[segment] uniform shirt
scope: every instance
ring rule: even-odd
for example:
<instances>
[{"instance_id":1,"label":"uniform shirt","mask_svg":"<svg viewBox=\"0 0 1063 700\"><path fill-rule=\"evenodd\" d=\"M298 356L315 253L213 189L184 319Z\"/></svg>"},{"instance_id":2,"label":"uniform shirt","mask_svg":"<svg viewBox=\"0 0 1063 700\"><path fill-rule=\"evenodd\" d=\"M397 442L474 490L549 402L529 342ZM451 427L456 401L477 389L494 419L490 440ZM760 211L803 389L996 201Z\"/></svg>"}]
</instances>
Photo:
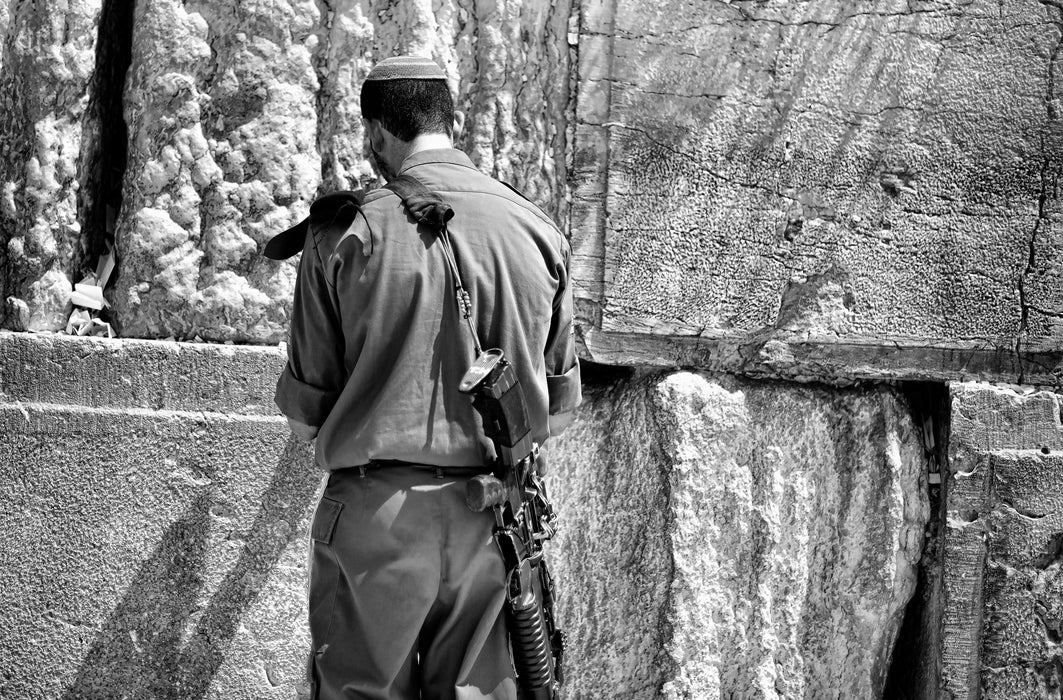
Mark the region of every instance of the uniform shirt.
<instances>
[{"instance_id":1,"label":"uniform shirt","mask_svg":"<svg viewBox=\"0 0 1063 700\"><path fill-rule=\"evenodd\" d=\"M316 448L317 463L327 470L363 465L375 459L442 466L477 466L495 456L468 395L458 393L458 383L476 356L471 335L456 305L453 277L435 232L409 220L398 195L381 188L367 194L360 212L349 206L332 224L310 227L300 262L291 323L288 364L278 383L276 401L283 414L319 429ZM542 444L549 435L549 416L573 411L581 399L579 368L572 335L572 298L568 275L570 246L553 222L532 204L501 183L477 171L465 154L450 148L413 153L399 168L442 196L455 212L447 227L464 284L471 296L475 325L484 349L500 347L516 369L527 400L533 439Z\"/></svg>"}]
</instances>

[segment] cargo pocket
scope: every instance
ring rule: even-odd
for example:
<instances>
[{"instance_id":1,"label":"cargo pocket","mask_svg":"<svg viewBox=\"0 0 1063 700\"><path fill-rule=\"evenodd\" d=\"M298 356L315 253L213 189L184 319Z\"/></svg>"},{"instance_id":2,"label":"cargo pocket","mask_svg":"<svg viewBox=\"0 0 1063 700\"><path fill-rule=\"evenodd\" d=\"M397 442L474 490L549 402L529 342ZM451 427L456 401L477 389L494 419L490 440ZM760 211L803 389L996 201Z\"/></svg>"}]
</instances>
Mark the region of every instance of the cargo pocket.
<instances>
[{"instance_id":1,"label":"cargo pocket","mask_svg":"<svg viewBox=\"0 0 1063 700\"><path fill-rule=\"evenodd\" d=\"M343 508L343 503L323 496L317 508L311 530L311 539L316 542L320 542L327 545L331 544L332 539L338 518Z\"/></svg>"},{"instance_id":2,"label":"cargo pocket","mask_svg":"<svg viewBox=\"0 0 1063 700\"><path fill-rule=\"evenodd\" d=\"M323 496L317 508L311 528L312 562L308 600L308 613L313 652L310 660L309 669L312 683L317 686L316 657L326 649L330 640L339 576L339 565L331 545L343 506L341 502Z\"/></svg>"}]
</instances>

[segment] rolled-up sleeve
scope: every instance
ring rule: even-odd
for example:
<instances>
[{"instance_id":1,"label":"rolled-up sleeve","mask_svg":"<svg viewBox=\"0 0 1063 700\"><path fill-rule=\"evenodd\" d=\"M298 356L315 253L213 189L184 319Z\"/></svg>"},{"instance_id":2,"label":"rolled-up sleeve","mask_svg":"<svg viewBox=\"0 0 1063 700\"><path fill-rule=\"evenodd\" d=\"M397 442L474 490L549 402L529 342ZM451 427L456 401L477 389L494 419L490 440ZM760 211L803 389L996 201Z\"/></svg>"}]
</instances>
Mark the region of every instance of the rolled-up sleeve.
<instances>
[{"instance_id":1,"label":"rolled-up sleeve","mask_svg":"<svg viewBox=\"0 0 1063 700\"><path fill-rule=\"evenodd\" d=\"M288 362L277 384L275 402L284 415L310 426L320 427L325 421L340 395L346 379L344 364L344 341L334 291L328 278L316 235L308 235L299 265L295 290L288 348Z\"/></svg>"},{"instance_id":2,"label":"rolled-up sleeve","mask_svg":"<svg viewBox=\"0 0 1063 700\"><path fill-rule=\"evenodd\" d=\"M556 266L559 283L553 306L553 315L544 355L546 363L550 415L569 413L578 407L582 399L579 362L576 353L574 336L572 291L569 282L569 247L562 237L561 262Z\"/></svg>"}]
</instances>

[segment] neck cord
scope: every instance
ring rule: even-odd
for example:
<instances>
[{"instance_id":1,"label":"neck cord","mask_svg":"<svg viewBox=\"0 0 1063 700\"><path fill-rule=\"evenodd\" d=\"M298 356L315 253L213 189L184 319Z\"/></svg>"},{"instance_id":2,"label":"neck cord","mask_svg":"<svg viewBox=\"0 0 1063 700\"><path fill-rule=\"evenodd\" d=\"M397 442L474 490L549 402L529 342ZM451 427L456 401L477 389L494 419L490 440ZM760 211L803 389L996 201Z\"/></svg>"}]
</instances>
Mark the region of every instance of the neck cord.
<instances>
[{"instance_id":1,"label":"neck cord","mask_svg":"<svg viewBox=\"0 0 1063 700\"><path fill-rule=\"evenodd\" d=\"M473 342L477 358L483 353L481 345L472 320L472 310L471 297L465 288L451 247L449 233L445 223L439 228L439 239L445 256L455 280L455 296L459 313L463 316Z\"/></svg>"}]
</instances>

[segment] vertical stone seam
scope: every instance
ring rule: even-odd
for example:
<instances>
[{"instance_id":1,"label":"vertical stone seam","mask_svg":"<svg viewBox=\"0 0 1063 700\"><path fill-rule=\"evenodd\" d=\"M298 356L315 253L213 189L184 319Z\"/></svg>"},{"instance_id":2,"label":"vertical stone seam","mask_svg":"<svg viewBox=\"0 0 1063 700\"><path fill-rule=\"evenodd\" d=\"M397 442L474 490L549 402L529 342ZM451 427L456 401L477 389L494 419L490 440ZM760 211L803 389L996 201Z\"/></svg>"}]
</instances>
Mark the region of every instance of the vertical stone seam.
<instances>
[{"instance_id":1,"label":"vertical stone seam","mask_svg":"<svg viewBox=\"0 0 1063 700\"><path fill-rule=\"evenodd\" d=\"M459 23L459 31L456 40L460 40L460 32L469 27L469 47L468 57L471 61L471 70L468 74L464 96L470 108L480 81L479 32L479 19L476 13L476 4L474 0L454 0L458 12L455 13ZM466 109L466 118L470 120L459 136L459 147L469 153L470 145L470 135L473 131L471 119L471 109ZM460 105L462 79L467 77L459 72L458 89L458 96ZM465 22L461 22L461 11L465 12Z\"/></svg>"},{"instance_id":2,"label":"vertical stone seam","mask_svg":"<svg viewBox=\"0 0 1063 700\"><path fill-rule=\"evenodd\" d=\"M96 49L96 59L92 81L90 101L85 113L79 176L80 190L77 197L78 220L81 225L81 258L78 262L79 267L95 268L96 260L106 252L107 244L114 245L116 224L121 213L126 167L129 160L129 135L125 115L125 86L132 57L132 32L136 0L105 0L101 12ZM113 214L109 215L108 208L113 208Z\"/></svg>"},{"instance_id":3,"label":"vertical stone seam","mask_svg":"<svg viewBox=\"0 0 1063 700\"><path fill-rule=\"evenodd\" d=\"M581 2L575 1L569 3L565 47L568 57L568 86L565 110L565 126L563 138L564 175L561 194L565 214L559 217L558 225L570 241L572 237L572 207L576 193L575 179L576 149L577 108L579 84L579 37L582 29L581 16Z\"/></svg>"},{"instance_id":4,"label":"vertical stone seam","mask_svg":"<svg viewBox=\"0 0 1063 700\"><path fill-rule=\"evenodd\" d=\"M335 10L332 0L315 0L323 19L324 40L318 48L318 55L313 62L318 81L318 88L315 97L315 110L317 114L316 133L315 140L320 162L320 183L318 187L318 197L333 188L333 150L328 143L326 119L328 102L331 96L332 86L331 80L327 73L328 62L333 43L332 30L335 19Z\"/></svg>"},{"instance_id":5,"label":"vertical stone seam","mask_svg":"<svg viewBox=\"0 0 1063 700\"><path fill-rule=\"evenodd\" d=\"M190 238L201 253L196 263L197 271L196 291L200 291L205 287L204 281L211 274L210 270L216 267L215 253L207 242L207 234L211 229L217 217L211 199L212 184L197 184L194 178L191 184L198 198L197 211L198 226L194 229L188 228ZM209 68L202 73L196 73L196 99L203 112L198 126L206 139L215 135L211 126L215 109L212 92L221 62L218 44L224 45L224 39L217 30L218 22L208 20L205 41L210 50L211 58ZM187 335L193 335L200 322L187 323L188 329L183 332Z\"/></svg>"},{"instance_id":6,"label":"vertical stone seam","mask_svg":"<svg viewBox=\"0 0 1063 700\"><path fill-rule=\"evenodd\" d=\"M665 540L670 545L667 552L668 568L660 573L668 580L665 597L658 610L659 619L656 627L658 631L655 657L655 665L660 671L655 689L657 696L662 698L666 685L679 679L679 670L672 649L675 642L675 630L671 620L676 608L675 581L677 571L673 541L676 525L674 497L671 478L678 460L666 441L666 436L675 434L677 426L665 419L659 391L668 374L662 373L650 376L644 386L644 404L649 410L648 419L654 429L655 441L649 452L654 455L659 466L658 478L662 491L662 500L666 505L663 519Z\"/></svg>"},{"instance_id":7,"label":"vertical stone seam","mask_svg":"<svg viewBox=\"0 0 1063 700\"><path fill-rule=\"evenodd\" d=\"M971 605L973 618L963 630L954 618L958 608L965 606L963 601L950 601L948 587L943 584L942 609L941 683L943 696L960 700L959 692L966 690L963 700L981 700L981 664L984 623L985 573L988 567L989 507L994 469L990 459L982 459L987 451L965 444L960 452L953 440L954 434L950 419L949 441L947 452L948 468L943 477L943 492L945 520L943 526L942 563L948 565L950 520L956 516L982 532L978 557L975 561L970 590L974 597ZM962 503L953 503L951 491L957 478L974 478L977 470L985 470L974 504L969 501L971 494L961 494ZM958 659L944 645L949 640L950 622L959 644L970 639L970 658ZM950 386L950 414L955 415L962 398L955 384ZM960 474L959 463L971 471L965 474ZM960 436L960 440L971 440L970 434ZM950 506L964 507L959 511L953 511ZM953 681L954 689L950 688L949 680Z\"/></svg>"},{"instance_id":8,"label":"vertical stone seam","mask_svg":"<svg viewBox=\"0 0 1063 700\"><path fill-rule=\"evenodd\" d=\"M589 285L578 288L575 302L577 319L584 322L577 325L577 339L584 357L595 357L588 339L589 333L602 330L607 300L607 271L609 267L609 250L606 244L609 215L609 166L611 159L612 82L617 16L618 0L602 0L605 21L601 31L591 31L587 26L586 5L574 1L576 20L576 37L575 60L572 68L575 78L572 89L573 137L572 142L573 166L568 176L574 204L579 184L574 179L579 173L574 156L581 148L577 134L580 126L592 127L598 137L589 140L601 143L602 151L597 153L597 169L593 174L602 189L588 195L588 209L596 209L596 217L580 216L580 224L590 218L594 220L594 231L587 231L579 236L591 239L600 254L590 264L580 263L575 272L577 276L592 280ZM603 48L607 53L603 75L597 89L604 93L606 107L602 124L585 121L580 116L581 108L579 97L583 84L585 70L584 61L591 61L578 45L587 36L604 36ZM577 249L576 234L572 229L573 221L570 215L569 238L573 243L573 250Z\"/></svg>"},{"instance_id":9,"label":"vertical stone seam","mask_svg":"<svg viewBox=\"0 0 1063 700\"><path fill-rule=\"evenodd\" d=\"M944 569L945 548L948 523L948 506L950 495L949 447L952 435L952 403L946 386L935 415L937 422L934 435L936 441L934 457L937 463L940 480L936 513L931 512L931 524L935 528L934 541L937 549L933 565L932 600L937 601L937 611L931 630L931 647L924 650L929 659L931 676L936 680L935 684L921 700L944 700L943 676L944 672L943 659L945 635L944 620L946 591Z\"/></svg>"},{"instance_id":10,"label":"vertical stone seam","mask_svg":"<svg viewBox=\"0 0 1063 700\"><path fill-rule=\"evenodd\" d=\"M1044 131L1040 137L1041 156L1040 185L1037 218L1028 241L1028 257L1026 267L1019 276L1017 288L1020 311L1019 329L1016 334L1015 348L1016 362L1018 369L1017 384L1023 384L1025 377L1025 364L1023 358L1022 345L1028 334L1030 304L1027 299L1026 282L1027 277L1036 272L1036 248L1037 238L1046 219L1046 207L1048 196L1048 172L1051 161ZM1054 8L1059 16L1051 23L1056 26L1058 34L1056 43L1050 53L1047 68L1047 87L1045 101L1047 116L1046 131L1050 131L1060 118L1054 102L1056 96L1055 69L1063 44L1063 3L1056 0L1037 0L1048 8Z\"/></svg>"},{"instance_id":11,"label":"vertical stone seam","mask_svg":"<svg viewBox=\"0 0 1063 700\"><path fill-rule=\"evenodd\" d=\"M0 50L0 64L3 68L4 77L10 75L10 89L5 96L4 128L0 133L0 155L8 162L23 162L25 153L31 148L27 138L9 138L7 134L23 134L27 132L28 115L22 88L20 57L15 48L15 37L9 36L19 28L19 4L9 18L7 32ZM24 186L13 192L14 206L11 214L0 212L0 327L9 328L11 319L15 319L15 326L22 326L12 302L24 294L25 270L19 270L10 253L10 245L17 234L15 229L23 228L19 219L19 212L27 210ZM25 330L20 327L15 330Z\"/></svg>"}]
</instances>

